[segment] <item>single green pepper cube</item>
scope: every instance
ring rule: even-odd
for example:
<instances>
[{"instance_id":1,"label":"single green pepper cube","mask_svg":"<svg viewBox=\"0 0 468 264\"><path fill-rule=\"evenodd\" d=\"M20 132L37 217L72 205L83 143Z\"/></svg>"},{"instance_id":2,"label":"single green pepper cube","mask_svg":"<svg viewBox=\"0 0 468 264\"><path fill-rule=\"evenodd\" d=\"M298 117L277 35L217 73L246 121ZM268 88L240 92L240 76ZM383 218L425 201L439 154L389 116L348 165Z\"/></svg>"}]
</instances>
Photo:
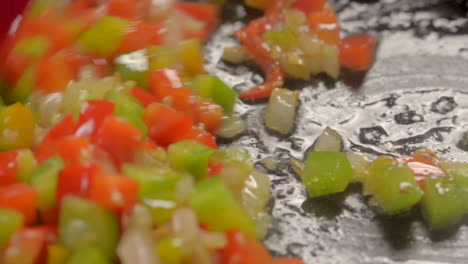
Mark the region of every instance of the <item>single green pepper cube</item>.
<instances>
[{"instance_id":1,"label":"single green pepper cube","mask_svg":"<svg viewBox=\"0 0 468 264\"><path fill-rule=\"evenodd\" d=\"M7 103L21 102L25 101L32 92L35 86L36 78L36 69L35 64L26 69L17 82L12 87L5 91L4 98Z\"/></svg>"},{"instance_id":2,"label":"single green pepper cube","mask_svg":"<svg viewBox=\"0 0 468 264\"><path fill-rule=\"evenodd\" d=\"M210 156L214 153L213 149L208 147L193 140L183 140L169 146L168 151L168 157L170 166L174 169L181 172L187 172L194 176L195 178L199 179L207 175L208 163Z\"/></svg>"},{"instance_id":3,"label":"single green pepper cube","mask_svg":"<svg viewBox=\"0 0 468 264\"><path fill-rule=\"evenodd\" d=\"M111 57L118 48L121 42L128 27L129 21L121 18L110 16L105 16L95 23L93 27L83 33L79 38L77 42L85 51L104 57Z\"/></svg>"},{"instance_id":4,"label":"single green pepper cube","mask_svg":"<svg viewBox=\"0 0 468 264\"><path fill-rule=\"evenodd\" d=\"M195 77L190 87L195 90L198 96L206 98L212 98L213 102L223 107L225 113L232 113L238 96L236 91L232 89L216 76L206 74L202 74Z\"/></svg>"},{"instance_id":5,"label":"single green pepper cube","mask_svg":"<svg viewBox=\"0 0 468 264\"><path fill-rule=\"evenodd\" d=\"M24 222L22 214L16 211L9 209L4 208L0 208L0 248L5 245L8 241L11 235L15 233L20 230L24 223L22 222Z\"/></svg>"},{"instance_id":6,"label":"single green pepper cube","mask_svg":"<svg viewBox=\"0 0 468 264\"><path fill-rule=\"evenodd\" d=\"M183 257L184 255L182 247L182 243L183 243L181 239L176 237L168 237L161 239L156 245L156 250L162 262L162 263L175 264L180 264L184 263Z\"/></svg>"},{"instance_id":7,"label":"single green pepper cube","mask_svg":"<svg viewBox=\"0 0 468 264\"><path fill-rule=\"evenodd\" d=\"M92 246L97 248L107 257L111 259L115 258L115 251L119 241L120 234L118 222L116 215L106 209L95 203L84 199L72 196L66 196L62 201L59 219L59 241L64 247L70 250L74 250L84 246Z\"/></svg>"},{"instance_id":8,"label":"single green pepper cube","mask_svg":"<svg viewBox=\"0 0 468 264\"><path fill-rule=\"evenodd\" d=\"M353 171L345 153L337 152L311 152L308 157L304 169L302 180L305 185L307 193L311 197L317 197L342 192L346 189L353 176Z\"/></svg>"},{"instance_id":9,"label":"single green pepper cube","mask_svg":"<svg viewBox=\"0 0 468 264\"><path fill-rule=\"evenodd\" d=\"M425 191L421 203L421 208L423 217L431 228L436 229L445 228L456 224L463 218L464 212L464 202L454 180L449 177L431 177L426 179L425 184Z\"/></svg>"},{"instance_id":10,"label":"single green pepper cube","mask_svg":"<svg viewBox=\"0 0 468 264\"><path fill-rule=\"evenodd\" d=\"M110 264L112 263L98 248L90 246L84 246L75 250L68 261L67 260L67 264Z\"/></svg>"},{"instance_id":11,"label":"single green pepper cube","mask_svg":"<svg viewBox=\"0 0 468 264\"><path fill-rule=\"evenodd\" d=\"M177 201L175 193L176 186L182 176L181 174L167 167L152 167L126 164L122 168L123 174L131 178L137 182L139 187L139 199L142 204L146 205L152 215L153 223L156 225L161 225L169 220L173 212L177 207Z\"/></svg>"},{"instance_id":12,"label":"single green pepper cube","mask_svg":"<svg viewBox=\"0 0 468 264\"><path fill-rule=\"evenodd\" d=\"M18 152L18 158L17 156L18 166L18 178L21 182L28 183L29 185L30 181L31 175L36 168L37 166L37 162L35 158L34 153L29 149L23 149Z\"/></svg>"},{"instance_id":13,"label":"single green pepper cube","mask_svg":"<svg viewBox=\"0 0 468 264\"><path fill-rule=\"evenodd\" d=\"M31 176L31 184L36 190L38 194L38 208L41 210L46 210L52 207L56 203L56 199L55 197L59 172L64 168L64 163L60 156L56 155L45 162L37 168L34 171Z\"/></svg>"},{"instance_id":14,"label":"single green pepper cube","mask_svg":"<svg viewBox=\"0 0 468 264\"><path fill-rule=\"evenodd\" d=\"M224 182L222 178L218 177L213 177L201 181L197 184L189 202L190 206L194 209L201 222L207 224L209 230L217 232L226 232L230 230L238 230L243 232L252 238L256 238L257 234L256 224L254 222L235 198Z\"/></svg>"},{"instance_id":15,"label":"single green pepper cube","mask_svg":"<svg viewBox=\"0 0 468 264\"><path fill-rule=\"evenodd\" d=\"M36 36L32 37L26 38L17 43L14 49L14 52L26 56L37 59L43 56L46 52L49 47L49 41L46 36Z\"/></svg>"},{"instance_id":16,"label":"single green pepper cube","mask_svg":"<svg viewBox=\"0 0 468 264\"><path fill-rule=\"evenodd\" d=\"M372 187L371 193L384 213L391 215L398 214L410 210L414 205L418 203L423 195L423 192L418 185L410 168L405 164L396 165L386 164L387 166L379 163L377 166L373 166L370 170L368 179L367 179Z\"/></svg>"},{"instance_id":17,"label":"single green pepper cube","mask_svg":"<svg viewBox=\"0 0 468 264\"><path fill-rule=\"evenodd\" d=\"M123 54L116 58L115 62L116 64L116 71L119 72L122 79L136 82L137 86L141 88L147 89L149 80L149 71L148 60L145 50L139 50L131 53Z\"/></svg>"},{"instance_id":18,"label":"single green pepper cube","mask_svg":"<svg viewBox=\"0 0 468 264\"><path fill-rule=\"evenodd\" d=\"M144 111L144 107L133 97L124 91L113 90L107 95L107 99L115 103L115 112L117 116L123 119L136 127L140 129L145 139L148 133L148 129L146 125L143 121L142 118Z\"/></svg>"}]
</instances>

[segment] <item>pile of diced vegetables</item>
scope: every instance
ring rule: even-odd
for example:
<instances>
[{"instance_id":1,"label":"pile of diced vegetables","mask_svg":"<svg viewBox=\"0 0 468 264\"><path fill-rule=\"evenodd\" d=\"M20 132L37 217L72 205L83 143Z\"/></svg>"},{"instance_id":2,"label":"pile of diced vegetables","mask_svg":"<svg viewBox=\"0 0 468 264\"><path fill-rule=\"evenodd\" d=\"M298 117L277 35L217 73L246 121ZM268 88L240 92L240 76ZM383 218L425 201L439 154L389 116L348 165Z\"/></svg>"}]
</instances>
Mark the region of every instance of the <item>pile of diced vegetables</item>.
<instances>
[{"instance_id":1,"label":"pile of diced vegetables","mask_svg":"<svg viewBox=\"0 0 468 264\"><path fill-rule=\"evenodd\" d=\"M301 260L285 258L274 259L260 241L271 223L265 207L270 198L270 183L267 176L254 168L247 152L241 149L217 149L215 133L231 135L239 128L225 128L223 123L231 124L241 122L232 115L237 94L219 79L204 72L201 46L217 22L217 6L210 4L129 0L94 1L90 0L63 1L57 0L35 0L26 10L14 33L2 41L0 73L3 102L0 111L0 264L117 263L128 264L245 263L301 264Z\"/></svg>"},{"instance_id":2,"label":"pile of diced vegetables","mask_svg":"<svg viewBox=\"0 0 468 264\"><path fill-rule=\"evenodd\" d=\"M418 206L424 219L431 229L441 229L450 227L460 223L467 211L468 205L468 163L441 160L435 153L427 149L421 149L406 157L379 156L373 161L366 156L355 152L341 152L342 146L340 135L332 129L326 128L318 138L311 153L307 155L307 160L303 163L293 160L291 164L304 183L309 197L319 197L344 192L351 182L357 182L362 184L363 195L370 196L370 204L383 213L389 215L398 215L409 211Z\"/></svg>"}]
</instances>

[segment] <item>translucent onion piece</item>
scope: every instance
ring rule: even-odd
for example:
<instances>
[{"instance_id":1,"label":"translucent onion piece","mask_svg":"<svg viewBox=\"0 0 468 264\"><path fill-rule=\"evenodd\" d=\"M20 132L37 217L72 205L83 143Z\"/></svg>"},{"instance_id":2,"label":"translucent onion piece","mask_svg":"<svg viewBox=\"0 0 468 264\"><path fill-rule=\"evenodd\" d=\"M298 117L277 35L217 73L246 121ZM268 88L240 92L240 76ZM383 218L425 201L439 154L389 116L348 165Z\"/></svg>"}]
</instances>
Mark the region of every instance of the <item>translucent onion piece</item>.
<instances>
[{"instance_id":1,"label":"translucent onion piece","mask_svg":"<svg viewBox=\"0 0 468 264\"><path fill-rule=\"evenodd\" d=\"M274 159L270 157L268 157L261 160L262 165L268 170L273 171L275 171L277 169L278 165Z\"/></svg>"},{"instance_id":2,"label":"translucent onion piece","mask_svg":"<svg viewBox=\"0 0 468 264\"><path fill-rule=\"evenodd\" d=\"M339 52L337 47L336 46L328 45L323 45L322 48L322 54L321 61L323 69L323 72L327 73L332 78L336 79L338 78L340 73Z\"/></svg>"},{"instance_id":3,"label":"translucent onion piece","mask_svg":"<svg viewBox=\"0 0 468 264\"><path fill-rule=\"evenodd\" d=\"M248 52L242 47L244 46L232 46L228 47L225 47L223 51L222 57L222 61L223 60L227 62L237 64L246 62L252 59L252 58Z\"/></svg>"},{"instance_id":4,"label":"translucent onion piece","mask_svg":"<svg viewBox=\"0 0 468 264\"><path fill-rule=\"evenodd\" d=\"M371 161L371 159L367 156L363 154L354 152L350 152L346 153L348 159L353 169L354 173L352 181L359 182L363 183L363 194L365 195L369 194L368 189L366 186L368 171L368 167Z\"/></svg>"},{"instance_id":5,"label":"translucent onion piece","mask_svg":"<svg viewBox=\"0 0 468 264\"><path fill-rule=\"evenodd\" d=\"M322 132L315 142L313 149L315 151L340 152L342 148L342 138L340 134L335 130L330 128L331 127L326 127Z\"/></svg>"},{"instance_id":6,"label":"translucent onion piece","mask_svg":"<svg viewBox=\"0 0 468 264\"><path fill-rule=\"evenodd\" d=\"M291 159L290 162L291 167L294 172L297 176L301 177L303 173L305 164L296 160Z\"/></svg>"},{"instance_id":7,"label":"translucent onion piece","mask_svg":"<svg viewBox=\"0 0 468 264\"><path fill-rule=\"evenodd\" d=\"M204 245L207 249L212 250L220 249L225 247L227 243L227 239L224 233L212 232L201 232L201 238Z\"/></svg>"},{"instance_id":8,"label":"translucent onion piece","mask_svg":"<svg viewBox=\"0 0 468 264\"><path fill-rule=\"evenodd\" d=\"M295 120L296 114L296 109L299 103L299 98L300 94L297 92L291 91L284 89L275 89L270 96L269 103L265 111L264 115L265 123L267 128L278 133L282 135L286 135L290 133L293 128Z\"/></svg>"},{"instance_id":9,"label":"translucent onion piece","mask_svg":"<svg viewBox=\"0 0 468 264\"><path fill-rule=\"evenodd\" d=\"M217 136L227 139L233 138L241 134L246 131L247 127L244 121L238 118L238 117L234 115L231 115L223 117L222 124L218 131L217 132Z\"/></svg>"}]
</instances>

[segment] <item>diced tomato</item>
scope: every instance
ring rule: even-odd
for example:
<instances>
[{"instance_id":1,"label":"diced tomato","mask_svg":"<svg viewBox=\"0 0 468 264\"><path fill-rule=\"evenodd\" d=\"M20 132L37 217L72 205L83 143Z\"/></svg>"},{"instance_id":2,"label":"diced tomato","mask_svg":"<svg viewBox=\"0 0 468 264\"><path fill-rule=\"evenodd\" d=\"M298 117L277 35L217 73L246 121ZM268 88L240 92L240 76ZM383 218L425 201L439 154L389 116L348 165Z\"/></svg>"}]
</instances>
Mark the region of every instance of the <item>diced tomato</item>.
<instances>
[{"instance_id":1,"label":"diced tomato","mask_svg":"<svg viewBox=\"0 0 468 264\"><path fill-rule=\"evenodd\" d=\"M326 2L326 0L297 0L293 5L293 7L306 13L308 13L312 11L319 11L323 9Z\"/></svg>"},{"instance_id":2,"label":"diced tomato","mask_svg":"<svg viewBox=\"0 0 468 264\"><path fill-rule=\"evenodd\" d=\"M264 263L266 264L271 263L272 259L267 249L259 242L252 239L248 237L242 233L237 231L231 231L227 233L227 246L219 251L220 262L224 264L249 264Z\"/></svg>"},{"instance_id":3,"label":"diced tomato","mask_svg":"<svg viewBox=\"0 0 468 264\"><path fill-rule=\"evenodd\" d=\"M63 91L67 86L75 77L75 73L72 68L67 62L66 58L62 55L55 55L55 56L43 58L38 64L37 81L38 88L46 92L56 92Z\"/></svg>"},{"instance_id":4,"label":"diced tomato","mask_svg":"<svg viewBox=\"0 0 468 264\"><path fill-rule=\"evenodd\" d=\"M108 15L120 17L129 19L136 18L138 15L138 10L136 1L132 0L112 0L108 3L107 8L107 13Z\"/></svg>"},{"instance_id":5,"label":"diced tomato","mask_svg":"<svg viewBox=\"0 0 468 264\"><path fill-rule=\"evenodd\" d=\"M419 150L411 156L401 158L397 158L396 161L399 164L407 164L412 171L414 175L416 180L422 189L424 190L425 182L425 178L434 176L439 177L443 177L447 176L446 172L442 168L436 155L436 154L431 151L427 150Z\"/></svg>"},{"instance_id":6,"label":"diced tomato","mask_svg":"<svg viewBox=\"0 0 468 264\"><path fill-rule=\"evenodd\" d=\"M183 140L186 140L191 139L214 149L215 149L219 148L217 146L215 137L209 133L199 128L192 128L191 130L186 133L178 135L175 139L175 142Z\"/></svg>"},{"instance_id":7,"label":"diced tomato","mask_svg":"<svg viewBox=\"0 0 468 264\"><path fill-rule=\"evenodd\" d=\"M112 211L116 213L130 212L137 201L138 197L138 184L129 178L116 174L110 173L102 169L97 169L91 179L89 194L89 199L93 200Z\"/></svg>"},{"instance_id":8,"label":"diced tomato","mask_svg":"<svg viewBox=\"0 0 468 264\"><path fill-rule=\"evenodd\" d=\"M50 234L49 229L41 227L32 227L30 228L25 228L16 233L12 235L4 251L3 258L0 254L0 263L6 263L11 264L15 263L28 264L35 264L39 262L41 257L41 253L44 249L49 235Z\"/></svg>"},{"instance_id":9,"label":"diced tomato","mask_svg":"<svg viewBox=\"0 0 468 264\"><path fill-rule=\"evenodd\" d=\"M215 133L220 127L222 122L223 111L222 107L207 100L199 99L195 105L196 117L198 122L204 124L206 130L211 133Z\"/></svg>"},{"instance_id":10,"label":"diced tomato","mask_svg":"<svg viewBox=\"0 0 468 264\"><path fill-rule=\"evenodd\" d=\"M151 74L150 81L150 89L157 98L161 99L171 94L171 90L174 89L183 88L184 86L179 74L177 70L173 68L166 68L159 70L155 71Z\"/></svg>"},{"instance_id":11,"label":"diced tomato","mask_svg":"<svg viewBox=\"0 0 468 264\"><path fill-rule=\"evenodd\" d=\"M95 140L96 144L103 149L109 152L114 159L116 164L120 164L132 161L136 150L142 141L142 132L136 127L127 122L112 116L105 119L101 128L97 134Z\"/></svg>"},{"instance_id":12,"label":"diced tomato","mask_svg":"<svg viewBox=\"0 0 468 264\"><path fill-rule=\"evenodd\" d=\"M89 185L91 180L91 176L96 168L93 166L86 166L78 164L74 164L74 165L64 168L59 174L57 186L57 200L61 201L63 197L69 195L73 195L79 197L87 198L89 193Z\"/></svg>"},{"instance_id":13,"label":"diced tomato","mask_svg":"<svg viewBox=\"0 0 468 264\"><path fill-rule=\"evenodd\" d=\"M18 168L17 159L18 153L16 152L0 152L0 186L14 183L17 179L17 174Z\"/></svg>"},{"instance_id":14,"label":"diced tomato","mask_svg":"<svg viewBox=\"0 0 468 264\"><path fill-rule=\"evenodd\" d=\"M340 43L340 30L337 16L335 13L327 11L315 11L309 13L308 18L309 29L314 33L316 33L320 39L327 43L332 45L336 45Z\"/></svg>"},{"instance_id":15,"label":"diced tomato","mask_svg":"<svg viewBox=\"0 0 468 264\"><path fill-rule=\"evenodd\" d=\"M67 115L49 131L39 146L36 152L36 157L39 163L41 163L52 157L56 152L55 142L58 138L74 134L75 128L75 122L71 114Z\"/></svg>"},{"instance_id":16,"label":"diced tomato","mask_svg":"<svg viewBox=\"0 0 468 264\"><path fill-rule=\"evenodd\" d=\"M156 23L151 23L140 20L135 20L131 22L128 30L126 32L116 53L122 53L134 51L142 49L152 45L159 45L163 44L163 25Z\"/></svg>"},{"instance_id":17,"label":"diced tomato","mask_svg":"<svg viewBox=\"0 0 468 264\"><path fill-rule=\"evenodd\" d=\"M34 188L26 184L20 183L16 183L6 186L0 187L0 207L13 209L23 214L26 224L33 224L36 219L36 209L38 202L38 197L37 193Z\"/></svg>"},{"instance_id":18,"label":"diced tomato","mask_svg":"<svg viewBox=\"0 0 468 264\"><path fill-rule=\"evenodd\" d=\"M83 162L92 160L92 154L93 148L90 141L88 137L83 137L70 136L64 137L56 140L55 145L57 153L61 156L66 166L71 166L75 164L79 164Z\"/></svg>"},{"instance_id":19,"label":"diced tomato","mask_svg":"<svg viewBox=\"0 0 468 264\"><path fill-rule=\"evenodd\" d=\"M136 99L145 107L152 103L157 103L162 102L154 96L149 92L145 90L138 87L134 87L131 91L131 95Z\"/></svg>"},{"instance_id":20,"label":"diced tomato","mask_svg":"<svg viewBox=\"0 0 468 264\"><path fill-rule=\"evenodd\" d=\"M145 110L143 117L143 119L148 128L150 138L154 140L159 146L166 146L176 141L176 139L190 132L194 124L192 117L165 105L155 103L148 106Z\"/></svg>"},{"instance_id":21,"label":"diced tomato","mask_svg":"<svg viewBox=\"0 0 468 264\"><path fill-rule=\"evenodd\" d=\"M89 100L82 105L76 133L77 136L91 136L95 135L101 126L105 119L109 116L113 116L115 111L115 107L113 103L109 101L103 100Z\"/></svg>"},{"instance_id":22,"label":"diced tomato","mask_svg":"<svg viewBox=\"0 0 468 264\"><path fill-rule=\"evenodd\" d=\"M343 39L340 45L340 64L345 67L355 70L360 71L365 71L369 70L372 65L374 61L375 51L377 40L374 36L366 34L359 34L347 37Z\"/></svg>"}]
</instances>

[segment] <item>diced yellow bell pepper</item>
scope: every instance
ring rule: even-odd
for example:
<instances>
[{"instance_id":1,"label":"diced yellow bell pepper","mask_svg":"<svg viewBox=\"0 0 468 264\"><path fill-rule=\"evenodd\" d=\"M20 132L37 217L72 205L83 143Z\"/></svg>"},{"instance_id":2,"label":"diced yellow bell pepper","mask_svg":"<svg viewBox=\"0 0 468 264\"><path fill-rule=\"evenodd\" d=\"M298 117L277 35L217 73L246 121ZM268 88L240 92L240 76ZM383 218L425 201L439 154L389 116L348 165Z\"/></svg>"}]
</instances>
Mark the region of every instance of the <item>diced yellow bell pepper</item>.
<instances>
[{"instance_id":1,"label":"diced yellow bell pepper","mask_svg":"<svg viewBox=\"0 0 468 264\"><path fill-rule=\"evenodd\" d=\"M0 110L0 150L11 150L15 149L28 148L33 145L34 137L34 119L33 115L30 110L20 103L15 104L7 107Z\"/></svg>"},{"instance_id":2,"label":"diced yellow bell pepper","mask_svg":"<svg viewBox=\"0 0 468 264\"><path fill-rule=\"evenodd\" d=\"M180 46L180 58L184 67L185 72L190 76L194 76L199 74L203 74L205 72L203 66L204 63L203 58L202 49L202 45L198 39L188 39L183 41L179 44Z\"/></svg>"}]
</instances>

